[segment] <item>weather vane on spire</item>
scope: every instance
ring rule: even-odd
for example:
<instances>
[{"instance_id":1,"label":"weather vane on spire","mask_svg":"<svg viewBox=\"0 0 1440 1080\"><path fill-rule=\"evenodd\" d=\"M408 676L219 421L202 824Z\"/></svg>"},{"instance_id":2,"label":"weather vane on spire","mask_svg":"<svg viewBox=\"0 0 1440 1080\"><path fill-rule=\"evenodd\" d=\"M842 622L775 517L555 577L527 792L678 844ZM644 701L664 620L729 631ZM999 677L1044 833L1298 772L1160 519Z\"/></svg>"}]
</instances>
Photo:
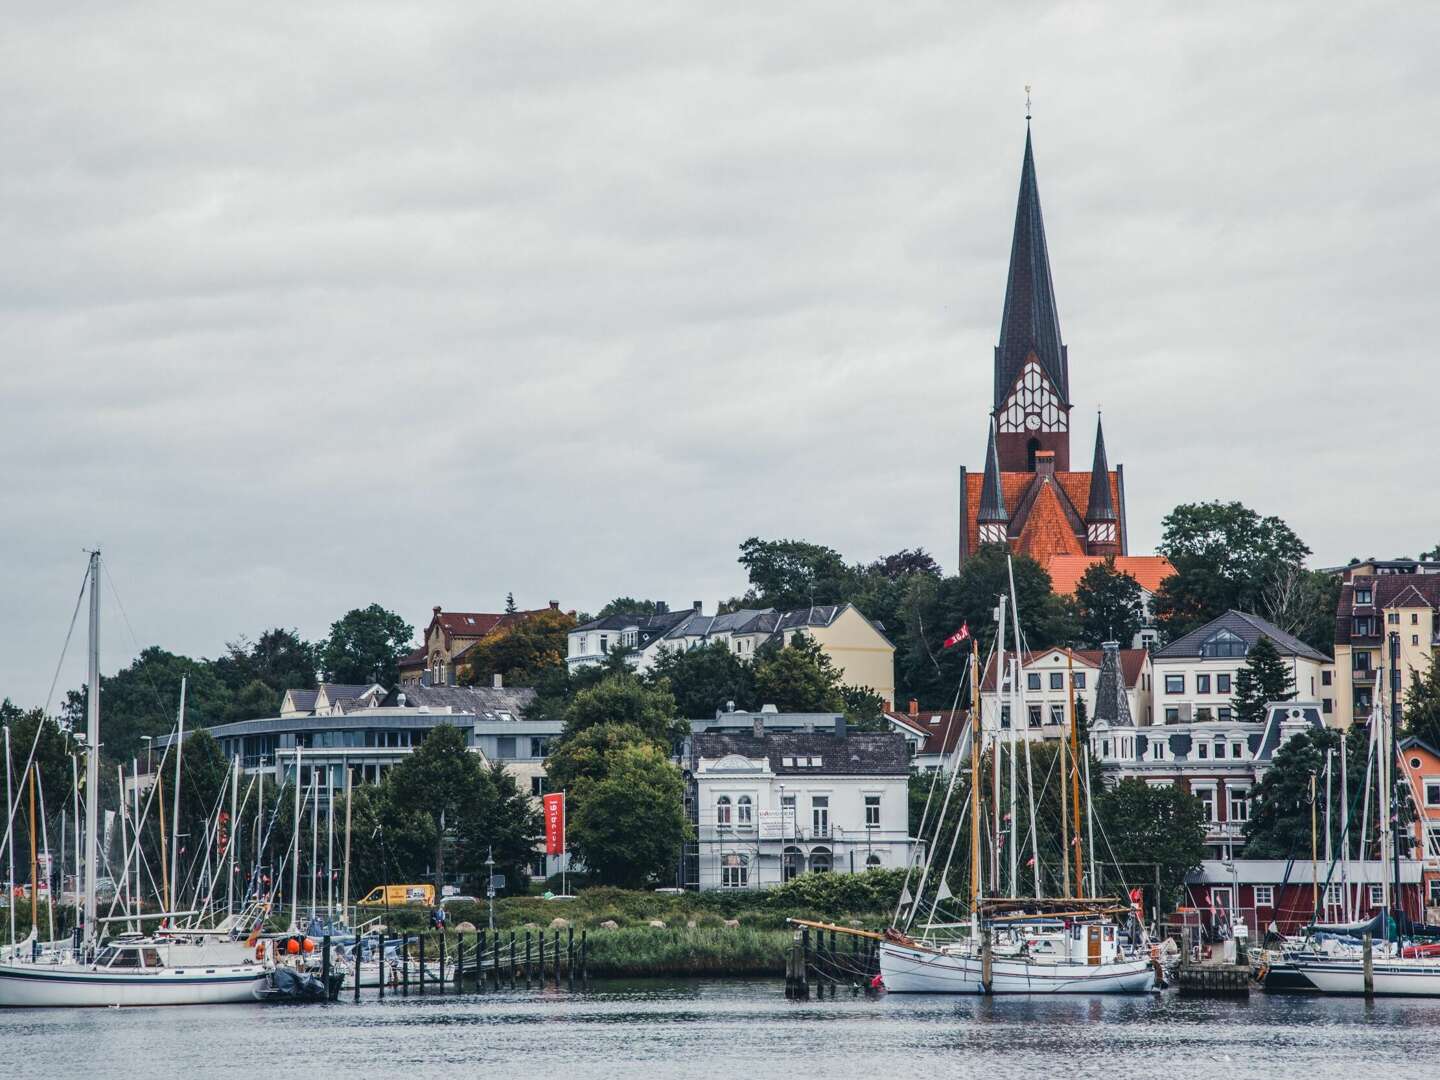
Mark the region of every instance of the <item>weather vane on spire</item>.
<instances>
[{"instance_id":1,"label":"weather vane on spire","mask_svg":"<svg viewBox=\"0 0 1440 1080\"><path fill-rule=\"evenodd\" d=\"M1031 84L1025 84L1026 100L1026 118L1027 122L1031 120Z\"/></svg>"}]
</instances>

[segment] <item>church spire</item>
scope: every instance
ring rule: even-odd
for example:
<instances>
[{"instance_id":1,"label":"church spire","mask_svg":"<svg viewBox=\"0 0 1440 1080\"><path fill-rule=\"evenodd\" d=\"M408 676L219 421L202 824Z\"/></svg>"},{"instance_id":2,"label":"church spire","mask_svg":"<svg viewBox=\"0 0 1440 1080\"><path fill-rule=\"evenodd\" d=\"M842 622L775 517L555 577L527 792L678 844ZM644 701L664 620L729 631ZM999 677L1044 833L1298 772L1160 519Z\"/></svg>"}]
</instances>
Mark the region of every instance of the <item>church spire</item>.
<instances>
[{"instance_id":1,"label":"church spire","mask_svg":"<svg viewBox=\"0 0 1440 1080\"><path fill-rule=\"evenodd\" d=\"M979 509L976 520L979 526L979 540L980 544L993 543L1005 543L1007 539L1009 516L1004 500L1004 494L998 463L995 428L992 422L988 442Z\"/></svg>"},{"instance_id":2,"label":"church spire","mask_svg":"<svg viewBox=\"0 0 1440 1080\"><path fill-rule=\"evenodd\" d=\"M1111 477L1105 448L1102 419L1097 415L1095 446L1085 518L1087 538L1087 553L1094 555L1115 555L1120 553L1118 526L1119 519L1111 489Z\"/></svg>"},{"instance_id":3,"label":"church spire","mask_svg":"<svg viewBox=\"0 0 1440 1080\"><path fill-rule=\"evenodd\" d=\"M994 407L999 411L1014 386L1032 352L1064 406L1069 407L1068 361L1060 330L1040 204L1028 115L1027 133L999 340L995 353Z\"/></svg>"}]
</instances>

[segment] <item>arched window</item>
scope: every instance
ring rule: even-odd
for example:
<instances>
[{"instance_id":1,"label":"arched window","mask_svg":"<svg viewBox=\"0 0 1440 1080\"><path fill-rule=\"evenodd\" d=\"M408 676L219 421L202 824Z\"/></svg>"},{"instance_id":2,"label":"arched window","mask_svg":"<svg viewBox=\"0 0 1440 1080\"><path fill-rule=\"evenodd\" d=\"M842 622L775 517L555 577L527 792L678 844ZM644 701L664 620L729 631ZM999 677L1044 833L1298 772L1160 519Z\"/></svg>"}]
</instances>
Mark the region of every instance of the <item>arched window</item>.
<instances>
[{"instance_id":1,"label":"arched window","mask_svg":"<svg viewBox=\"0 0 1440 1080\"><path fill-rule=\"evenodd\" d=\"M730 797L721 795L716 802L716 824L720 827L729 827L732 822L732 805Z\"/></svg>"},{"instance_id":2,"label":"arched window","mask_svg":"<svg viewBox=\"0 0 1440 1080\"><path fill-rule=\"evenodd\" d=\"M832 856L829 848L813 848L809 857L810 872L823 873L830 872L832 868Z\"/></svg>"},{"instance_id":3,"label":"arched window","mask_svg":"<svg viewBox=\"0 0 1440 1080\"><path fill-rule=\"evenodd\" d=\"M752 800L750 796L746 795L741 795L737 801L737 823L742 826L748 826L752 824Z\"/></svg>"},{"instance_id":4,"label":"arched window","mask_svg":"<svg viewBox=\"0 0 1440 1080\"><path fill-rule=\"evenodd\" d=\"M800 848L793 846L787 846L784 850L782 858L782 881L790 881L804 870L805 857Z\"/></svg>"},{"instance_id":5,"label":"arched window","mask_svg":"<svg viewBox=\"0 0 1440 1080\"><path fill-rule=\"evenodd\" d=\"M882 864L880 855L873 852L866 857L866 870L879 868Z\"/></svg>"},{"instance_id":6,"label":"arched window","mask_svg":"<svg viewBox=\"0 0 1440 1080\"><path fill-rule=\"evenodd\" d=\"M732 853L722 856L721 865L722 874L721 887L726 888L744 888L748 886L748 860L746 856L739 854Z\"/></svg>"}]
</instances>

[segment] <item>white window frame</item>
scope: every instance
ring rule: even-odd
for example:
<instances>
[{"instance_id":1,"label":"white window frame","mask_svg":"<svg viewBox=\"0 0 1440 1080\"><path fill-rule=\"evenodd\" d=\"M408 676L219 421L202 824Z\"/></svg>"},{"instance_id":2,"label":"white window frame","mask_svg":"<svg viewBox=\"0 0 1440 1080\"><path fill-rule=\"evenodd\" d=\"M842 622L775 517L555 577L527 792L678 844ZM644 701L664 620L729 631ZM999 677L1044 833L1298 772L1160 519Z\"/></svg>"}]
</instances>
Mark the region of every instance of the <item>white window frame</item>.
<instances>
[{"instance_id":1,"label":"white window frame","mask_svg":"<svg viewBox=\"0 0 1440 1080\"><path fill-rule=\"evenodd\" d=\"M753 823L753 801L750 795L740 795L736 801L736 824L741 827L750 827Z\"/></svg>"},{"instance_id":2,"label":"white window frame","mask_svg":"<svg viewBox=\"0 0 1440 1080\"><path fill-rule=\"evenodd\" d=\"M865 819L865 828L870 829L878 829L881 824L881 817L882 795L875 793L868 793L863 796Z\"/></svg>"},{"instance_id":3,"label":"white window frame","mask_svg":"<svg viewBox=\"0 0 1440 1080\"><path fill-rule=\"evenodd\" d=\"M733 810L731 798L727 795L721 795L717 797L715 805L716 815L716 828L727 829L731 827Z\"/></svg>"},{"instance_id":4,"label":"white window frame","mask_svg":"<svg viewBox=\"0 0 1440 1080\"><path fill-rule=\"evenodd\" d=\"M1440 778L1424 777L1422 780L1426 807L1440 807ZM1432 800L1432 792L1437 796Z\"/></svg>"},{"instance_id":5,"label":"white window frame","mask_svg":"<svg viewBox=\"0 0 1440 1080\"><path fill-rule=\"evenodd\" d=\"M1383 904L1383 886L1379 884L1370 884L1368 887L1368 894L1369 906L1378 907Z\"/></svg>"},{"instance_id":6,"label":"white window frame","mask_svg":"<svg viewBox=\"0 0 1440 1080\"><path fill-rule=\"evenodd\" d=\"M741 889L748 888L748 880L749 860L744 854L736 853L727 853L721 856L721 888L730 889Z\"/></svg>"},{"instance_id":7,"label":"white window frame","mask_svg":"<svg viewBox=\"0 0 1440 1080\"><path fill-rule=\"evenodd\" d=\"M1254 885L1253 889L1254 895L1254 904L1256 908L1274 908L1274 885Z\"/></svg>"},{"instance_id":8,"label":"white window frame","mask_svg":"<svg viewBox=\"0 0 1440 1080\"><path fill-rule=\"evenodd\" d=\"M1249 820L1249 814L1251 798L1250 788L1238 788L1232 789L1227 787L1227 820L1233 822L1245 822ZM1237 816L1236 810L1237 804L1243 806L1243 812Z\"/></svg>"}]
</instances>

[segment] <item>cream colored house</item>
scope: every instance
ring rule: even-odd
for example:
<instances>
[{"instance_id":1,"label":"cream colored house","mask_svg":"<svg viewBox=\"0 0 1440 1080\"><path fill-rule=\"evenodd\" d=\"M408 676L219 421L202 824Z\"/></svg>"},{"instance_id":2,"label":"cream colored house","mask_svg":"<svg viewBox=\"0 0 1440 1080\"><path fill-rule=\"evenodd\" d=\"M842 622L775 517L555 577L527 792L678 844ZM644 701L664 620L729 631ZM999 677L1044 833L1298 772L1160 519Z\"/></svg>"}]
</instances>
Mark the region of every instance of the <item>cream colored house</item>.
<instances>
[{"instance_id":1,"label":"cream colored house","mask_svg":"<svg viewBox=\"0 0 1440 1080\"><path fill-rule=\"evenodd\" d=\"M1334 712L1326 720L1337 726L1347 727L1352 723L1367 723L1377 698L1388 707L1388 692L1382 670L1389 669L1392 636L1396 642L1403 692L1428 671L1440 649L1440 574L1423 572L1389 573L1368 565L1352 569L1343 585L1337 610L1333 688Z\"/></svg>"},{"instance_id":2,"label":"cream colored house","mask_svg":"<svg viewBox=\"0 0 1440 1080\"><path fill-rule=\"evenodd\" d=\"M1198 629L1161 648L1153 654L1153 725L1214 721L1229 722L1232 718L1236 674L1246 665L1249 650L1262 636L1270 640L1289 669L1299 701L1318 701L1330 684L1334 665L1329 657L1258 616L1232 609Z\"/></svg>"},{"instance_id":3,"label":"cream colored house","mask_svg":"<svg viewBox=\"0 0 1440 1080\"><path fill-rule=\"evenodd\" d=\"M852 604L819 605L782 612L771 608L746 610L705 616L698 601L690 610L649 615L618 615L577 626L570 633L567 663L572 671L601 661L609 650L621 646L633 649L629 662L640 672L648 671L665 651L685 650L705 645L722 644L748 662L766 642L787 643L795 633L812 638L839 671L845 686L871 689L888 703L895 699L894 646L887 636Z\"/></svg>"},{"instance_id":4,"label":"cream colored house","mask_svg":"<svg viewBox=\"0 0 1440 1080\"><path fill-rule=\"evenodd\" d=\"M1103 655L1102 650L1075 650L1059 647L1025 653L1020 671L1019 694L1013 690L1013 670L1007 670L999 687L993 658L981 682L982 728L987 732L1007 731L1018 706L1021 720L1013 725L1029 739L1058 739L1068 732L1070 684L1073 679L1076 704L1084 703L1085 715L1094 720ZM1129 714L1137 724L1150 723L1152 678L1149 652L1144 649L1117 649L1117 678L1123 682Z\"/></svg>"}]
</instances>

